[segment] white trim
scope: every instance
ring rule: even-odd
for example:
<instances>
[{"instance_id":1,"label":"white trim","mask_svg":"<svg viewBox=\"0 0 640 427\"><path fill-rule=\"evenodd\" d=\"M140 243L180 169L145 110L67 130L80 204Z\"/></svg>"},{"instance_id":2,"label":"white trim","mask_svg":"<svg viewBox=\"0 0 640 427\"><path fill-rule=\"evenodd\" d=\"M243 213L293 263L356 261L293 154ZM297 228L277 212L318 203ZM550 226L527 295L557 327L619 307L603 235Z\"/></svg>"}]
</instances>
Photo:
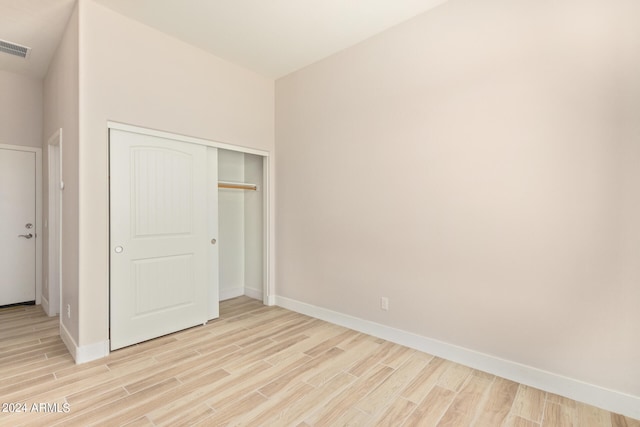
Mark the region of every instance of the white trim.
<instances>
[{"instance_id":1,"label":"white trim","mask_svg":"<svg viewBox=\"0 0 640 427\"><path fill-rule=\"evenodd\" d=\"M36 251L35 268L36 304L41 304L42 284L42 149L38 147L34 147L4 144L0 143L0 149L5 149L19 151L31 152L35 153L36 170L35 183L35 221Z\"/></svg>"},{"instance_id":2,"label":"white trim","mask_svg":"<svg viewBox=\"0 0 640 427\"><path fill-rule=\"evenodd\" d=\"M43 229L42 225L43 221L42 202L43 202L42 187L42 151L40 147L35 151L36 157L36 227L35 225L36 233L36 304L40 304L42 295L42 282L43 268L42 257L43 247L42 243Z\"/></svg>"},{"instance_id":3,"label":"white trim","mask_svg":"<svg viewBox=\"0 0 640 427\"><path fill-rule=\"evenodd\" d=\"M42 308L47 315L49 316L53 316L56 314L52 314L50 311L49 302L47 298L43 295L42 294L41 300L41 304Z\"/></svg>"},{"instance_id":4,"label":"white trim","mask_svg":"<svg viewBox=\"0 0 640 427\"><path fill-rule=\"evenodd\" d=\"M24 146L0 143L0 148L4 149L20 151L35 152L41 152L41 148L39 147Z\"/></svg>"},{"instance_id":5,"label":"white trim","mask_svg":"<svg viewBox=\"0 0 640 427\"><path fill-rule=\"evenodd\" d=\"M60 320L60 336L63 342L67 348L73 359L76 360L77 358L76 356L78 347L75 341L72 336L66 328L63 322Z\"/></svg>"},{"instance_id":6,"label":"white trim","mask_svg":"<svg viewBox=\"0 0 640 427\"><path fill-rule=\"evenodd\" d=\"M61 312L60 308L61 306L62 248L62 197L61 192L63 187L62 176L62 128L58 128L47 141L48 153L48 246L48 272L49 296L50 304L48 306L50 311L46 311L49 316L53 316ZM51 239L53 226L57 228L57 243ZM53 194L57 199L57 209L53 208L51 203ZM57 170L57 176L52 176L52 170L54 173L54 165ZM50 267L57 261L57 270Z\"/></svg>"},{"instance_id":7,"label":"white trim","mask_svg":"<svg viewBox=\"0 0 640 427\"><path fill-rule=\"evenodd\" d=\"M60 321L60 336L74 360L76 364L80 364L103 358L109 355L109 340L79 347L72 336L66 328L64 324Z\"/></svg>"},{"instance_id":8,"label":"white trim","mask_svg":"<svg viewBox=\"0 0 640 427\"><path fill-rule=\"evenodd\" d=\"M523 384L560 395L636 419L640 419L640 396L634 396L605 388L522 364L500 358L377 323L284 297L276 296L276 304L281 307L399 344L486 372Z\"/></svg>"},{"instance_id":9,"label":"white trim","mask_svg":"<svg viewBox=\"0 0 640 427\"><path fill-rule=\"evenodd\" d=\"M275 294L273 291L274 281L272 276L273 270L273 253L271 245L273 233L275 233L275 225L272 221L276 215L271 215L271 200L274 190L270 178L270 174L271 170L270 166L271 158L266 155L263 159L263 251L263 291L260 298L266 306L270 306L274 305L272 298Z\"/></svg>"},{"instance_id":10,"label":"white trim","mask_svg":"<svg viewBox=\"0 0 640 427\"><path fill-rule=\"evenodd\" d=\"M134 133L157 137L212 147L262 156L269 157L269 152L252 148L199 138L158 130L150 129L132 125L112 121L108 121L107 125L109 129L114 129Z\"/></svg>"},{"instance_id":11,"label":"white trim","mask_svg":"<svg viewBox=\"0 0 640 427\"><path fill-rule=\"evenodd\" d=\"M35 153L36 153L36 304L40 304L42 301L42 149L38 148Z\"/></svg>"},{"instance_id":12,"label":"white trim","mask_svg":"<svg viewBox=\"0 0 640 427\"><path fill-rule=\"evenodd\" d=\"M80 364L89 362L103 358L108 356L110 351L110 340L100 342L82 346L77 348L75 360L76 364Z\"/></svg>"}]
</instances>

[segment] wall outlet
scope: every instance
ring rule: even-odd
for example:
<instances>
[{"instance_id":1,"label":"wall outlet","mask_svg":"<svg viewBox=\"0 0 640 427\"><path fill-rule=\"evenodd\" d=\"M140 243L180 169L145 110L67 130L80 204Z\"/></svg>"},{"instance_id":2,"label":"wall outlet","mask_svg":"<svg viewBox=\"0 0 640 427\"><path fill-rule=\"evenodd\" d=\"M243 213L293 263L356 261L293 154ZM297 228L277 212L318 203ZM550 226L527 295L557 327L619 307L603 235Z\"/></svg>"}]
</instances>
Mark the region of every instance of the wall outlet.
<instances>
[{"instance_id":1,"label":"wall outlet","mask_svg":"<svg viewBox=\"0 0 640 427\"><path fill-rule=\"evenodd\" d=\"M70 320L71 316L71 309L70 304L67 304L66 309L67 316Z\"/></svg>"},{"instance_id":2,"label":"wall outlet","mask_svg":"<svg viewBox=\"0 0 640 427\"><path fill-rule=\"evenodd\" d=\"M380 309L384 311L388 311L389 309L389 299L386 297L381 297L380 300Z\"/></svg>"}]
</instances>

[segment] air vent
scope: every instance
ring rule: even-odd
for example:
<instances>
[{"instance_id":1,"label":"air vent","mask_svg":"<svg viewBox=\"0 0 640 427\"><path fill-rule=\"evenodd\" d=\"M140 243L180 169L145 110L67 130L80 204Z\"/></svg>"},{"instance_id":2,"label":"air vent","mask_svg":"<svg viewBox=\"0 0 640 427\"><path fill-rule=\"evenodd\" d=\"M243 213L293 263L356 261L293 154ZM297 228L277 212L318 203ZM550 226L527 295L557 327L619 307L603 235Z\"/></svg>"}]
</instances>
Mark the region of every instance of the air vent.
<instances>
[{"instance_id":1,"label":"air vent","mask_svg":"<svg viewBox=\"0 0 640 427\"><path fill-rule=\"evenodd\" d=\"M2 52L23 58L27 58L32 48L30 48L12 43L4 40L0 40L0 52Z\"/></svg>"}]
</instances>

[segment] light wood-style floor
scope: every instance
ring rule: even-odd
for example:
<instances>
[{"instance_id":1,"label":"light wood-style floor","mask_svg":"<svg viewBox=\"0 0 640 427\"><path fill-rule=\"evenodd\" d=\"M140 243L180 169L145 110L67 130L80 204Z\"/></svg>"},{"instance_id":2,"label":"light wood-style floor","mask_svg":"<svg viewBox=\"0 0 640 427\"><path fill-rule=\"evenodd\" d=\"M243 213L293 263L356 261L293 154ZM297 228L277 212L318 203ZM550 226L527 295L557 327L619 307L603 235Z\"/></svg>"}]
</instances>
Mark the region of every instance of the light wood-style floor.
<instances>
[{"instance_id":1,"label":"light wood-style floor","mask_svg":"<svg viewBox=\"0 0 640 427\"><path fill-rule=\"evenodd\" d=\"M58 318L47 318L39 306L0 309L0 404L20 403L29 413L0 413L0 426L35 425L51 426L124 425L216 426L221 425L277 426L418 426L629 426L640 427L640 422L484 373L401 346L276 307L266 307L257 301L242 297L221 303L221 318L201 326L114 352L108 358L76 366L58 335ZM49 411L35 412L33 403L40 404L49 404Z\"/></svg>"}]
</instances>

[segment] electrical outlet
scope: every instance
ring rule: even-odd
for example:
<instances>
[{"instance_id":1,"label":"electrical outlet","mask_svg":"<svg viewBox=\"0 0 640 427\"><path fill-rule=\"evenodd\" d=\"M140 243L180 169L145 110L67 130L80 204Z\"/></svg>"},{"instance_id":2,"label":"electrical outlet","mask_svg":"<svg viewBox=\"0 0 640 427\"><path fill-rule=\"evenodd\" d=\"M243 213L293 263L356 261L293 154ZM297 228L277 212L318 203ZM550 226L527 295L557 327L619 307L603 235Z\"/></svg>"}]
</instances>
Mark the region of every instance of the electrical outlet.
<instances>
[{"instance_id":1,"label":"electrical outlet","mask_svg":"<svg viewBox=\"0 0 640 427\"><path fill-rule=\"evenodd\" d=\"M71 314L71 308L70 304L67 304L66 308L67 316L70 320Z\"/></svg>"},{"instance_id":2,"label":"electrical outlet","mask_svg":"<svg viewBox=\"0 0 640 427\"><path fill-rule=\"evenodd\" d=\"M389 309L389 299L386 297L381 297L380 300L380 309L384 311L388 311Z\"/></svg>"}]
</instances>

